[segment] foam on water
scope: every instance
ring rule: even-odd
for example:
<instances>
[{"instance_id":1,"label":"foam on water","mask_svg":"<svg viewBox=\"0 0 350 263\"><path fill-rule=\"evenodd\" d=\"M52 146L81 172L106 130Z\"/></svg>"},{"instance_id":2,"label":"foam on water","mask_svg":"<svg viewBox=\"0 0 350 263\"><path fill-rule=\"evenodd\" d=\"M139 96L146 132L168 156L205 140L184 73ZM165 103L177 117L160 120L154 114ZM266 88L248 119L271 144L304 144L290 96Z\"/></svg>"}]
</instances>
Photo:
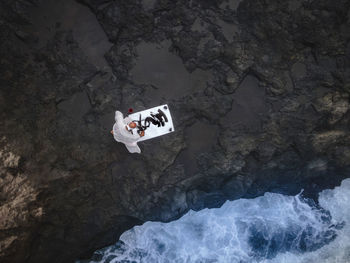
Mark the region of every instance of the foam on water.
<instances>
[{"instance_id":1,"label":"foam on water","mask_svg":"<svg viewBox=\"0 0 350 263\"><path fill-rule=\"evenodd\" d=\"M221 208L213 209L207 209L197 212L191 211L178 220L169 223L147 222L141 226L137 226L122 235L116 245L95 252L92 262L98 262L125 263L129 262L160 263L174 262L179 263L209 263L220 262L224 263L267 262L275 263L322 262L350 262L350 179L345 179L341 185L333 190L324 190L319 197L319 206L310 200L303 199L300 195L294 196L287 196L279 194L267 193L263 196L253 199L243 199L226 202Z\"/></svg>"}]
</instances>

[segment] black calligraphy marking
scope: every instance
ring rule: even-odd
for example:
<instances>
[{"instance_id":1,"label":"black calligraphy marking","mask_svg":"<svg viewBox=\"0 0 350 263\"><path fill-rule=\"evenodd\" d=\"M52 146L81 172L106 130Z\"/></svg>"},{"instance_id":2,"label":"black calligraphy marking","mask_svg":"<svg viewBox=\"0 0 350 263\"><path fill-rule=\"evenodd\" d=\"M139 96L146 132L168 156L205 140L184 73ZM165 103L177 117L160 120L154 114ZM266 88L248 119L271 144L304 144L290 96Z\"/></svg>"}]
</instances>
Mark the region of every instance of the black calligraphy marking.
<instances>
[{"instance_id":1,"label":"black calligraphy marking","mask_svg":"<svg viewBox=\"0 0 350 263\"><path fill-rule=\"evenodd\" d=\"M150 116L146 117L143 121L143 125L142 122L142 118L140 113L139 118L139 119L137 122L137 131L140 135L141 132L146 130L151 124L156 126L159 127L164 127L166 122L168 122L168 119L166 115L162 110L158 109L158 113L156 114L150 113Z\"/></svg>"}]
</instances>

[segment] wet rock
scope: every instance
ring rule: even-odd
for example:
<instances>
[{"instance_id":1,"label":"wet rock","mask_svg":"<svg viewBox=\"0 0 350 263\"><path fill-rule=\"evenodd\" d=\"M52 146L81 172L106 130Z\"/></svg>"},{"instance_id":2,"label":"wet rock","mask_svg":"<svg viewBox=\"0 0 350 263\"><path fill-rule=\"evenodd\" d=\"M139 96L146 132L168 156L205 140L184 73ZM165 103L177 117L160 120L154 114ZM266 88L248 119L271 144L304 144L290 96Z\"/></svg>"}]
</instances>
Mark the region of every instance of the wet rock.
<instances>
[{"instance_id":1,"label":"wet rock","mask_svg":"<svg viewBox=\"0 0 350 263\"><path fill-rule=\"evenodd\" d=\"M343 118L345 115L349 110L349 97L346 93L341 95L337 92L334 93L331 93L327 94L321 98L319 98L317 102L314 105L317 111L319 112L323 112L328 111L329 115L328 119L330 124L334 124Z\"/></svg>"}]
</instances>

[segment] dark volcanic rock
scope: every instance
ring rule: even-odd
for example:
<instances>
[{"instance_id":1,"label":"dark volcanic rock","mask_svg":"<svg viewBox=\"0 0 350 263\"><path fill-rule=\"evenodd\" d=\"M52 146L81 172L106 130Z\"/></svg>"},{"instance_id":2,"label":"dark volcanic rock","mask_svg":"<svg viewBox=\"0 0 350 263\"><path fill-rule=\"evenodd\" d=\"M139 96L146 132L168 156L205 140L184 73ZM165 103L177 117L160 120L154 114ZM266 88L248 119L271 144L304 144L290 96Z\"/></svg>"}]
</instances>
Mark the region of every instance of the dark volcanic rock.
<instances>
[{"instance_id":1,"label":"dark volcanic rock","mask_svg":"<svg viewBox=\"0 0 350 263\"><path fill-rule=\"evenodd\" d=\"M123 231L146 220L168 221L177 218L190 209L219 206L227 199L256 196L268 191L295 194L305 187L305 193L312 196L325 187L331 187L350 174L350 16L350 2L346 0L332 1L227 0L213 1L130 0L126 1L86 0L75 1L5 0L0 3L0 210L0 262L72 262L79 258L88 258L94 250L112 244ZM116 109L126 112L131 106L136 111L164 103L168 103L173 114L176 133L141 143L142 155L129 154L123 145L117 144L109 134Z\"/></svg>"}]
</instances>

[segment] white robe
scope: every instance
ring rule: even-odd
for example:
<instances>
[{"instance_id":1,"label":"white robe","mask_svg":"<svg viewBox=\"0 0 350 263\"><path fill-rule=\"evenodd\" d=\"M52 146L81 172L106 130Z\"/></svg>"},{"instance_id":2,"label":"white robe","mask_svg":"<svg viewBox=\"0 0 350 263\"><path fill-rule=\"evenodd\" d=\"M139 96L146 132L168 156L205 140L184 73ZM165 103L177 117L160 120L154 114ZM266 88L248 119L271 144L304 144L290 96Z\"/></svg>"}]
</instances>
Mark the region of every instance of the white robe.
<instances>
[{"instance_id":1,"label":"white robe","mask_svg":"<svg viewBox=\"0 0 350 263\"><path fill-rule=\"evenodd\" d=\"M124 118L122 113L120 111L116 111L115 114L115 119L116 123L113 126L113 132L114 138L116 141L124 143L126 147L130 153L141 153L141 151L137 144L137 140L138 141L140 137L138 133L137 134L136 129L134 129L134 133L132 134L126 130L125 126L132 121L129 117Z\"/></svg>"}]
</instances>

